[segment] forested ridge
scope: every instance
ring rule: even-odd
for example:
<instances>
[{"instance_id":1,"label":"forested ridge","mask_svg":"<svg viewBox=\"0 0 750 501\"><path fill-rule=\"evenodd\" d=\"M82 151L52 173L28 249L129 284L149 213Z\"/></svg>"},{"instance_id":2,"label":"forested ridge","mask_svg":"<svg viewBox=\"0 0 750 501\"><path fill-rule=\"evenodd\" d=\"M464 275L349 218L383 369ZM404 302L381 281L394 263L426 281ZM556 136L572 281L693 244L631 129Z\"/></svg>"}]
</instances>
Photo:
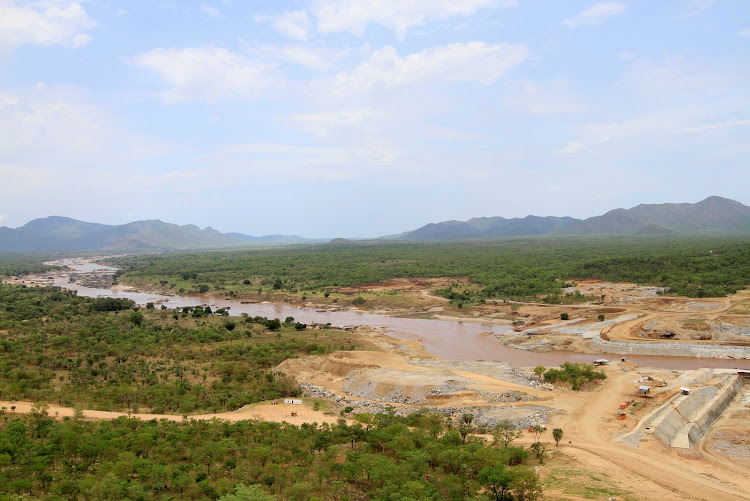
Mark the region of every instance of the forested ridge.
<instances>
[{"instance_id":1,"label":"forested ridge","mask_svg":"<svg viewBox=\"0 0 750 501\"><path fill-rule=\"evenodd\" d=\"M224 290L232 293L285 291L313 295L337 287L374 283L402 277L467 277L481 288L477 295L485 298L538 299L551 295L559 295L567 280L596 279L669 287L671 293L693 297L713 297L735 292L750 281L750 237L641 237L540 238L483 242L404 244L338 244L243 251L193 253L121 257L111 262L122 269L124 279L144 280L177 290Z\"/></svg>"}]
</instances>

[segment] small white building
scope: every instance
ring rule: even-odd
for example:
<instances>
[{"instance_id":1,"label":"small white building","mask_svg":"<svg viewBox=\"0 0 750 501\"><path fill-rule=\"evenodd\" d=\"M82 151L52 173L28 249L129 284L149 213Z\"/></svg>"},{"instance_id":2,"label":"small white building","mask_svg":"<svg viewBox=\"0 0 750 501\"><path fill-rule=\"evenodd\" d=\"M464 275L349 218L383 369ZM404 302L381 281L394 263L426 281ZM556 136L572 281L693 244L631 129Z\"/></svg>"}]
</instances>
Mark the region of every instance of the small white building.
<instances>
[{"instance_id":1,"label":"small white building","mask_svg":"<svg viewBox=\"0 0 750 501\"><path fill-rule=\"evenodd\" d=\"M638 393L641 394L645 395L649 393L650 389L650 387L645 385L641 385L638 389Z\"/></svg>"},{"instance_id":2,"label":"small white building","mask_svg":"<svg viewBox=\"0 0 750 501\"><path fill-rule=\"evenodd\" d=\"M298 399L286 398L284 400L284 404L291 404L298 405L302 405L303 402L302 399Z\"/></svg>"},{"instance_id":3,"label":"small white building","mask_svg":"<svg viewBox=\"0 0 750 501\"><path fill-rule=\"evenodd\" d=\"M680 389L682 394L684 395L688 395L691 393L691 389L690 388L682 387Z\"/></svg>"}]
</instances>

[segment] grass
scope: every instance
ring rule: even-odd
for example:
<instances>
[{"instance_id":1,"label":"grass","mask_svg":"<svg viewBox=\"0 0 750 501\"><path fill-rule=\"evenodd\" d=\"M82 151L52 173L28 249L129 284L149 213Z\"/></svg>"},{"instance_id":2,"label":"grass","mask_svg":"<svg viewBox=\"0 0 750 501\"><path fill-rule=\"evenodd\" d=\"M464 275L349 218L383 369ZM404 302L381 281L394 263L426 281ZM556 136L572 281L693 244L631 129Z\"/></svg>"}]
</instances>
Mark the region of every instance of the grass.
<instances>
[{"instance_id":1,"label":"grass","mask_svg":"<svg viewBox=\"0 0 750 501\"><path fill-rule=\"evenodd\" d=\"M559 462L561 464L572 462L571 457L559 458L548 465L551 470L544 480L544 487L545 491L553 490L558 491L565 495L581 497L585 499L606 499L610 497L615 497L619 500L636 501L637 499L633 492L622 489L615 485L606 473L597 473L555 465ZM567 499L545 495L545 500L560 499Z\"/></svg>"}]
</instances>

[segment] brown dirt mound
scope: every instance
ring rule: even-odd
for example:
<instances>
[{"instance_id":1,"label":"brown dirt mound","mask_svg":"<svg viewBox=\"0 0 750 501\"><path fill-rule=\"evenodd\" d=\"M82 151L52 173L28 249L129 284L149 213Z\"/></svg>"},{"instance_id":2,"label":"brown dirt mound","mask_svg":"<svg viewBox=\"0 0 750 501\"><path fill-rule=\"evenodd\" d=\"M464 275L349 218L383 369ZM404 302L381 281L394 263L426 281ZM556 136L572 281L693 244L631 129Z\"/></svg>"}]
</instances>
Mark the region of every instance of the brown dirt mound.
<instances>
[{"instance_id":1,"label":"brown dirt mound","mask_svg":"<svg viewBox=\"0 0 750 501\"><path fill-rule=\"evenodd\" d=\"M356 370L375 368L380 367L377 365L365 363L345 357L327 356L318 355L297 359L289 359L284 361L276 367L276 370L290 374L296 375L302 372L314 372L323 373L338 377L343 377L351 371Z\"/></svg>"}]
</instances>

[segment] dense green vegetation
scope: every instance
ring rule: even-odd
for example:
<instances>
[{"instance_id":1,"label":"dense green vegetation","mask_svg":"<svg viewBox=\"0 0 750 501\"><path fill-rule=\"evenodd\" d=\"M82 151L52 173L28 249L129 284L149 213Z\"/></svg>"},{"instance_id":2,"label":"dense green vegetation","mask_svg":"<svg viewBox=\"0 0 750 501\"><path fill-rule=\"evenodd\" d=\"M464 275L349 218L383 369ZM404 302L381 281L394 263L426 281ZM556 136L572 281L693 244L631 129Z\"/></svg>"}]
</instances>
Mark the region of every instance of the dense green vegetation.
<instances>
[{"instance_id":1,"label":"dense green vegetation","mask_svg":"<svg viewBox=\"0 0 750 501\"><path fill-rule=\"evenodd\" d=\"M176 311L134 308L132 301L108 298L90 299L54 288L28 288L0 284L0 398L38 400L110 410L134 410L187 414L199 411L233 410L250 403L299 394L299 388L293 379L272 369L283 360L302 355L328 353L337 349L355 349L359 342L347 334L333 330L311 330L289 318L284 324L279 319L253 318L229 319L198 307Z\"/></svg>"},{"instance_id":2,"label":"dense green vegetation","mask_svg":"<svg viewBox=\"0 0 750 501\"><path fill-rule=\"evenodd\" d=\"M458 301L480 301L484 298L545 299L550 302L572 302L591 299L562 292L566 282L578 279L598 279L669 287L672 293L694 297L721 296L746 286L750 275L750 237L662 237L640 236L612 238L525 239L484 242L405 244L399 243L305 246L260 250L140 256L132 256L114 259L113 264L121 268L125 279L147 281L181 291L214 290L225 291L229 296L276 291L315 295L337 287L380 282L399 277L469 277L478 288L448 290L445 294L455 294Z\"/></svg>"},{"instance_id":3,"label":"dense green vegetation","mask_svg":"<svg viewBox=\"0 0 750 501\"><path fill-rule=\"evenodd\" d=\"M129 300L84 298L60 289L0 285L0 398L12 402L0 408L0 501L31 498L51 500L116 500L219 499L224 501L285 499L472 500L535 500L542 494L539 479L529 465L536 463L529 452L510 443L520 434L506 423L494 430L494 443L472 435L472 415L465 415L457 427L443 417L423 412L400 418L391 411L375 415L361 414L335 425L304 424L300 426L254 421L227 422L190 420L189 412L232 410L245 404L300 393L295 381L271 369L285 358L357 347L356 338L337 330L305 326L291 318L231 317L199 307L174 311L155 307L137 308ZM111 421L87 422L78 411L73 418L53 419L44 401L77 407L182 414L182 419L142 421L124 417ZM13 399L35 400L30 414L17 415Z\"/></svg>"},{"instance_id":4,"label":"dense green vegetation","mask_svg":"<svg viewBox=\"0 0 750 501\"><path fill-rule=\"evenodd\" d=\"M0 277L5 276L11 276L41 273L54 269L55 267L43 264L44 261L60 258L59 257L46 254L35 254L11 252L0 252Z\"/></svg>"},{"instance_id":5,"label":"dense green vegetation","mask_svg":"<svg viewBox=\"0 0 750 501\"><path fill-rule=\"evenodd\" d=\"M539 478L529 466L529 451L470 435L465 438L455 429L445 427L440 416L416 413L402 419L390 413L360 416L363 423L348 424L342 419L335 426L311 424L293 425L251 421L230 422L185 420L178 422L120 418L112 421L88 422L77 417L60 421L51 420L45 407L39 404L28 416L16 416L6 409L0 421L0 500L23 499L15 496L28 495L47 500L156 500L179 499L264 500L279 499L302 500L316 499L335 500L375 499L380 500L533 500L541 497Z\"/></svg>"}]
</instances>

